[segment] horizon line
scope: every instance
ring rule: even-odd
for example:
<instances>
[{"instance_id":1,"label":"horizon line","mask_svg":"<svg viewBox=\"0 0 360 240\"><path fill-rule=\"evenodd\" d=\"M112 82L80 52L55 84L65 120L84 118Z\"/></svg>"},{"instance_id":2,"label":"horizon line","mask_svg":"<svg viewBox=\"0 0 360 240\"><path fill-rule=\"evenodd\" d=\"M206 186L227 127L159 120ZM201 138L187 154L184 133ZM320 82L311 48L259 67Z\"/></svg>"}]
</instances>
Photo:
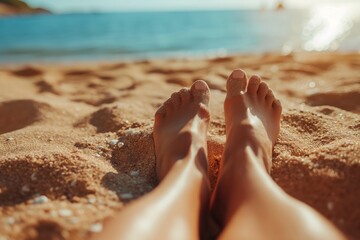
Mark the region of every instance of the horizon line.
<instances>
[{"instance_id":1,"label":"horizon line","mask_svg":"<svg viewBox=\"0 0 360 240\"><path fill-rule=\"evenodd\" d=\"M311 9L308 7L291 7L282 9L272 8L249 8L239 7L237 8L180 8L176 9L172 8L164 9L89 9L83 10L77 9L65 10L61 10L61 11L49 9L53 14L57 14L80 13L116 13L135 12L133 13L140 12L138 13L145 12L189 12L212 11L237 11L242 10L247 11L251 10L252 11L277 11L296 10L300 10Z\"/></svg>"}]
</instances>

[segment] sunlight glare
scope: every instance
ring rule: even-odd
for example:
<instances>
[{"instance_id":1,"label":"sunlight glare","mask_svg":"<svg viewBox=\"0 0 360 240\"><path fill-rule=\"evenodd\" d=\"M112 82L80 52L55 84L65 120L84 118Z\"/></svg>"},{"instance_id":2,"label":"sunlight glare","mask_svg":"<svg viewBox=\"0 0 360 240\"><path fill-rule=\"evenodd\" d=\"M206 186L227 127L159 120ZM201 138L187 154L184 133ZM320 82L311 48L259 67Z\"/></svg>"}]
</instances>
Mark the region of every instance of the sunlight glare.
<instances>
[{"instance_id":1,"label":"sunlight glare","mask_svg":"<svg viewBox=\"0 0 360 240\"><path fill-rule=\"evenodd\" d=\"M302 35L303 41L303 48L307 51L329 51L337 50L339 46L341 41L350 33L353 26L355 22L359 20L359 13L357 7L354 8L350 5L332 5L328 6L322 5L313 8L310 13L309 21L305 24Z\"/></svg>"}]
</instances>

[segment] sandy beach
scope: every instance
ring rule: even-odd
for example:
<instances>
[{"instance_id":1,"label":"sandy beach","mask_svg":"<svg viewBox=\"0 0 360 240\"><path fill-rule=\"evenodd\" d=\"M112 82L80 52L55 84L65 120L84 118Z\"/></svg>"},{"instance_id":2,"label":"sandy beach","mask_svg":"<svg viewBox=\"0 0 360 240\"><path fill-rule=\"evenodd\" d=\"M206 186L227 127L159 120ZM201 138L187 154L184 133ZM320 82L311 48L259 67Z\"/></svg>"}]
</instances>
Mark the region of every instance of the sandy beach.
<instances>
[{"instance_id":1,"label":"sandy beach","mask_svg":"<svg viewBox=\"0 0 360 240\"><path fill-rule=\"evenodd\" d=\"M157 185L152 134L153 116L156 109L175 91L191 85L195 80L202 79L210 85L212 98L210 105L211 119L208 136L209 160L209 176L214 186L225 139L225 130L223 112L223 101L225 97L225 80L232 69L241 68L251 74L258 74L269 84L284 106L280 135L274 148L272 178L290 195L310 205L330 220L351 239L360 239L360 114L360 54L314 53L298 53L289 55L266 54L260 55L243 55L219 58L199 59L158 60L130 62L4 65L0 67L0 239L86 239L90 233L102 231L102 220L121 210L130 202L149 192Z\"/></svg>"}]
</instances>

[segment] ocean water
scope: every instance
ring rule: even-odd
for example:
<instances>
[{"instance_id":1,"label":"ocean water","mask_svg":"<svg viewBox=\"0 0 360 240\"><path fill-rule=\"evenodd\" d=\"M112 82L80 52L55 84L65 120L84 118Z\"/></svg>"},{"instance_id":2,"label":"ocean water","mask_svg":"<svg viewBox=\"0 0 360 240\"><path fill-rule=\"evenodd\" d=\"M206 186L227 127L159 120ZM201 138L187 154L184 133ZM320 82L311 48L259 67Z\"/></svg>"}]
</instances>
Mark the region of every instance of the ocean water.
<instances>
[{"instance_id":1,"label":"ocean water","mask_svg":"<svg viewBox=\"0 0 360 240\"><path fill-rule=\"evenodd\" d=\"M360 9L348 8L322 8L303 10L266 11L254 10L218 11L164 12L93 13L25 16L5 18L0 18L0 62L66 61L87 60L142 59L157 57L218 56L240 53L284 52L299 51L360 51Z\"/></svg>"}]
</instances>

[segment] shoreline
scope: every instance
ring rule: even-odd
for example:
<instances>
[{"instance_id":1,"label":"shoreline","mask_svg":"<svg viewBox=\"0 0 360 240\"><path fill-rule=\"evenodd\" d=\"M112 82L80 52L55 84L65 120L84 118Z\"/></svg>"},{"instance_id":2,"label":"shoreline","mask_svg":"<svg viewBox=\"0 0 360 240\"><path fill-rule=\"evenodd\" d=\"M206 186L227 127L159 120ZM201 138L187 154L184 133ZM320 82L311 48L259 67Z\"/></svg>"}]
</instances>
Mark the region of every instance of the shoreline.
<instances>
[{"instance_id":1,"label":"shoreline","mask_svg":"<svg viewBox=\"0 0 360 240\"><path fill-rule=\"evenodd\" d=\"M223 54L208 54L204 53L193 56L189 55L179 56L158 56L150 57L128 58L122 58L100 59L93 59L89 58L84 60L85 59L73 60L69 59L57 60L50 60L32 61L28 60L22 61L13 61L6 62L0 60L0 67L15 66L34 65L53 66L58 65L62 66L73 65L91 65L125 63L133 63L135 64L143 62L164 61L192 61L213 60L217 60L241 57L260 57L273 56L284 57L288 56L305 57L305 58L314 56L315 57L319 56L322 58L326 56L329 57L342 56L349 57L359 55L360 51L348 50L350 51L320 51L322 52L314 51L295 51L288 53L279 52L279 51L259 53L245 53Z\"/></svg>"}]
</instances>

